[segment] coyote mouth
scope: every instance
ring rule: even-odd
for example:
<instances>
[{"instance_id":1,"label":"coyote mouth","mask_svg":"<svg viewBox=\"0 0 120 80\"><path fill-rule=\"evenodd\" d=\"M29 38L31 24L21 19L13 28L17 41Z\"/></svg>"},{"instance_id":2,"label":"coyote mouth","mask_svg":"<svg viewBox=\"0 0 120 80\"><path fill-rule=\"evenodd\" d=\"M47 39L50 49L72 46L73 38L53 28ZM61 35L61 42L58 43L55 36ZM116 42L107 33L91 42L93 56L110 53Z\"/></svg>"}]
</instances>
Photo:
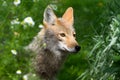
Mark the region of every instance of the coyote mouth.
<instances>
[{"instance_id":1,"label":"coyote mouth","mask_svg":"<svg viewBox=\"0 0 120 80\"><path fill-rule=\"evenodd\" d=\"M69 52L64 46L63 49L65 52Z\"/></svg>"},{"instance_id":2,"label":"coyote mouth","mask_svg":"<svg viewBox=\"0 0 120 80\"><path fill-rule=\"evenodd\" d=\"M65 47L63 47L57 50L64 52L69 52Z\"/></svg>"},{"instance_id":3,"label":"coyote mouth","mask_svg":"<svg viewBox=\"0 0 120 80\"><path fill-rule=\"evenodd\" d=\"M72 53L77 52L75 51L71 49L72 50L67 49L64 47L61 49L65 52L69 52Z\"/></svg>"}]
</instances>

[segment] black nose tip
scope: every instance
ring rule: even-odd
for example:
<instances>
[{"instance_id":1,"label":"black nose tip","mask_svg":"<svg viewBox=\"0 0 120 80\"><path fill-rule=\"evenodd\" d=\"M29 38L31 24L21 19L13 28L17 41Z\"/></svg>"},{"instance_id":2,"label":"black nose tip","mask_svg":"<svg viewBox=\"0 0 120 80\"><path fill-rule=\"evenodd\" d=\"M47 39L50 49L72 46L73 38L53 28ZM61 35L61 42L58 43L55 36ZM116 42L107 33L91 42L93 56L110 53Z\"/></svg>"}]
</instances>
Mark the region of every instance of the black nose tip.
<instances>
[{"instance_id":1,"label":"black nose tip","mask_svg":"<svg viewBox=\"0 0 120 80\"><path fill-rule=\"evenodd\" d=\"M82 48L79 46L75 46L75 50L78 51Z\"/></svg>"}]
</instances>

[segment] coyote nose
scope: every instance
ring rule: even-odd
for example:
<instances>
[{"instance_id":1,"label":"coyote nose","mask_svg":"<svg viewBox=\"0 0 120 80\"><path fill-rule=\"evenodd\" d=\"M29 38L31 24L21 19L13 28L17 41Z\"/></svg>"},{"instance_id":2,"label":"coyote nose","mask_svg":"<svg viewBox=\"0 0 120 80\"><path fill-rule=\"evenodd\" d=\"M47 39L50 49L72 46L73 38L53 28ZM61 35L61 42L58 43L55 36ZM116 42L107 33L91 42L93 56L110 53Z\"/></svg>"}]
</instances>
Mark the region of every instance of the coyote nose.
<instances>
[{"instance_id":1,"label":"coyote nose","mask_svg":"<svg viewBox=\"0 0 120 80\"><path fill-rule=\"evenodd\" d=\"M75 50L78 52L81 48L80 46L75 46Z\"/></svg>"}]
</instances>

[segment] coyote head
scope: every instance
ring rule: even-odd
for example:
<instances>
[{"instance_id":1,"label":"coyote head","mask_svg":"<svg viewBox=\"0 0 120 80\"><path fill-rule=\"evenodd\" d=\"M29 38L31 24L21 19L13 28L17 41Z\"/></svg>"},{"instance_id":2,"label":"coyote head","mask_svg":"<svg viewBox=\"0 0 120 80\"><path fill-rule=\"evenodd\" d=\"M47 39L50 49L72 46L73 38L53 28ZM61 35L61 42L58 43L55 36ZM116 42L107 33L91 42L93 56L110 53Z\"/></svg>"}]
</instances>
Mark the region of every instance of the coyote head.
<instances>
[{"instance_id":1,"label":"coyote head","mask_svg":"<svg viewBox=\"0 0 120 80\"><path fill-rule=\"evenodd\" d=\"M49 6L45 9L44 14L44 21L43 19L44 28L43 28L45 32L45 36L44 39L48 49L50 49L50 50L55 52L56 51L61 51L73 53L74 52L78 52L80 50L80 46L78 44L75 37L76 35L73 25L74 22L73 9L72 7L69 7L66 11L62 17L58 18L54 13L52 9Z\"/></svg>"}]
</instances>

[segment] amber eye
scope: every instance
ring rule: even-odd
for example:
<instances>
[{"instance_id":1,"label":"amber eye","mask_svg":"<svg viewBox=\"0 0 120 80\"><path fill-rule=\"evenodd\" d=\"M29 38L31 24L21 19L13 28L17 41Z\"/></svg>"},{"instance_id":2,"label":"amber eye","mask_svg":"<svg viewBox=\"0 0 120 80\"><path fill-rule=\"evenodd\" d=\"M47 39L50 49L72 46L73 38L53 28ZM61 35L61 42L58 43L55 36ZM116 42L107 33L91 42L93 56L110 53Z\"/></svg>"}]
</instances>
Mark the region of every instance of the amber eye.
<instances>
[{"instance_id":1,"label":"amber eye","mask_svg":"<svg viewBox=\"0 0 120 80\"><path fill-rule=\"evenodd\" d=\"M62 37L65 37L66 36L65 33L60 33L61 38Z\"/></svg>"},{"instance_id":2,"label":"amber eye","mask_svg":"<svg viewBox=\"0 0 120 80\"><path fill-rule=\"evenodd\" d=\"M74 37L76 37L76 34L73 34Z\"/></svg>"}]
</instances>

